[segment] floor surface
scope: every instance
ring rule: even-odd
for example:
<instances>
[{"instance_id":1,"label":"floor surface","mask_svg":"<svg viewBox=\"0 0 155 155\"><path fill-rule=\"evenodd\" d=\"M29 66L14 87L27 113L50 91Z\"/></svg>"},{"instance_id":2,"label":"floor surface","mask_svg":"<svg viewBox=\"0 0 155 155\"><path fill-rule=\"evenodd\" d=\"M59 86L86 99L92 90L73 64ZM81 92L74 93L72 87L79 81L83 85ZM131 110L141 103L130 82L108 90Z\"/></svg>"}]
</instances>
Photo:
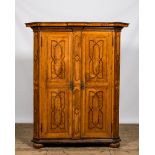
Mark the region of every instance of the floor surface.
<instances>
[{"instance_id":1,"label":"floor surface","mask_svg":"<svg viewBox=\"0 0 155 155\"><path fill-rule=\"evenodd\" d=\"M139 125L135 124L124 124L120 125L120 136L122 141L121 142L120 148L114 149L107 147L98 146L94 147L86 146L88 147L46 147L39 149L37 149L33 148L33 143L31 142L33 130L33 128L32 124L16 124L16 155L138 155L139 153Z\"/></svg>"}]
</instances>

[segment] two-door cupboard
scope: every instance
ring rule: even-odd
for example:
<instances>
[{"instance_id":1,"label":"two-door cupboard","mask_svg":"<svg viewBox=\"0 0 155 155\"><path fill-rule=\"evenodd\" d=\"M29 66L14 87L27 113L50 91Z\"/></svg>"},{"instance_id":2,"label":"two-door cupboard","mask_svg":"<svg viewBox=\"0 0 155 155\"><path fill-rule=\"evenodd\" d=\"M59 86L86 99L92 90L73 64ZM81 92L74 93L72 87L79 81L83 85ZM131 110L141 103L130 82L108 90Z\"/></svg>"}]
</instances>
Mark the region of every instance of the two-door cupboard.
<instances>
[{"instance_id":1,"label":"two-door cupboard","mask_svg":"<svg viewBox=\"0 0 155 155\"><path fill-rule=\"evenodd\" d=\"M33 138L34 146L39 148L48 143L108 143L112 147L119 147L120 138L119 137L119 92L120 70L120 33L122 28L128 26L128 23L111 22L107 23L103 22L35 22L31 23L26 23L26 26L32 28L34 33L34 131Z\"/></svg>"}]
</instances>

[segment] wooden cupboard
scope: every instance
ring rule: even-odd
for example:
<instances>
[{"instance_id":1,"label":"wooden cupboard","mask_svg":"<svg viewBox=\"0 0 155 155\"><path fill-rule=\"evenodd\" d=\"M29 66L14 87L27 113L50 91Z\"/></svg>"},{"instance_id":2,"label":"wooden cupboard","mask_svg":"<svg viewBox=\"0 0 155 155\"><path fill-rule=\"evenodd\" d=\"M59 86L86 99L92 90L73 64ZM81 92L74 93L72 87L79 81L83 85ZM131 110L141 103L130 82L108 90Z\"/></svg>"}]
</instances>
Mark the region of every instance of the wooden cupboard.
<instances>
[{"instance_id":1,"label":"wooden cupboard","mask_svg":"<svg viewBox=\"0 0 155 155\"><path fill-rule=\"evenodd\" d=\"M39 148L48 143L108 143L112 147L119 147L120 138L119 135L119 100L120 54L120 33L122 28L128 26L128 23L112 22L107 23L103 22L35 22L31 23L26 23L26 26L32 28L34 33L34 131L33 138L34 146Z\"/></svg>"}]
</instances>

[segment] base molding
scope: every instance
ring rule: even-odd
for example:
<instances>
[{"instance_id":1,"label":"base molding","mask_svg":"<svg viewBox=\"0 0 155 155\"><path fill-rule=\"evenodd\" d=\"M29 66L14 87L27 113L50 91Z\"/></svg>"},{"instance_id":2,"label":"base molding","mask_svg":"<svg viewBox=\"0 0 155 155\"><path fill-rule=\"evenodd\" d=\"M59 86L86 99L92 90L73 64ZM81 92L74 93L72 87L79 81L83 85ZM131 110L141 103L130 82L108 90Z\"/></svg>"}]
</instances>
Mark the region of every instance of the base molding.
<instances>
[{"instance_id":1,"label":"base molding","mask_svg":"<svg viewBox=\"0 0 155 155\"><path fill-rule=\"evenodd\" d=\"M65 145L74 146L78 146L82 144L83 147L85 143L87 145L88 144L92 146L96 144L100 144L100 147L102 144L102 146L106 145L105 146L109 145L108 146L113 148L117 148L121 145L120 144L121 139L119 137L117 138L113 138L97 139L39 139L33 138L32 142L35 143L32 145L36 148L41 148L47 145L50 146L48 145L53 146L51 145L58 146L62 145L65 146L63 145L67 146Z\"/></svg>"}]
</instances>

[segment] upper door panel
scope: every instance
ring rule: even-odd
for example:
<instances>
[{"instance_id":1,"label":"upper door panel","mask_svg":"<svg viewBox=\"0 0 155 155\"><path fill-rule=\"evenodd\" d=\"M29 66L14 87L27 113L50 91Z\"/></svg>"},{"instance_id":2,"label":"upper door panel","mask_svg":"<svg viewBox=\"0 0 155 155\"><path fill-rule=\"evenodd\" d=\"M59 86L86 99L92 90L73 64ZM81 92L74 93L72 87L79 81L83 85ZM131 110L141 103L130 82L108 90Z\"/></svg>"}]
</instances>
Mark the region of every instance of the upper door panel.
<instances>
[{"instance_id":1,"label":"upper door panel","mask_svg":"<svg viewBox=\"0 0 155 155\"><path fill-rule=\"evenodd\" d=\"M109 58L108 60L109 54L110 51L111 53L112 45L112 41L111 43L112 37L112 33L110 32L83 32L83 46L85 50L85 58L86 58L85 65L85 79L87 83L91 82L99 82L103 83L108 82L109 74L108 76Z\"/></svg>"}]
</instances>

